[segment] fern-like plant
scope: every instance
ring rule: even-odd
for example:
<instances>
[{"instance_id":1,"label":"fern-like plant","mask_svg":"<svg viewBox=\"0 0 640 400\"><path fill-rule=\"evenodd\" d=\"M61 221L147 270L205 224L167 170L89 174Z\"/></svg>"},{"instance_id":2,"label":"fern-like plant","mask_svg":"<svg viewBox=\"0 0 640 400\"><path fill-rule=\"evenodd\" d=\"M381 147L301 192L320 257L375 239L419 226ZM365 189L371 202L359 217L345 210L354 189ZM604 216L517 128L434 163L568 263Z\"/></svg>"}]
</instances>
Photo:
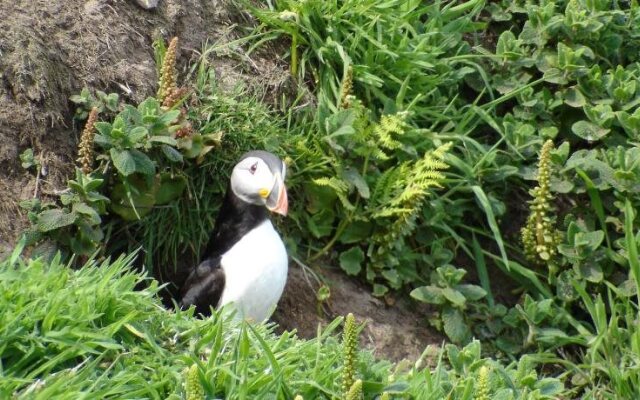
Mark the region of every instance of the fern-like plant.
<instances>
[{"instance_id":1,"label":"fern-like plant","mask_svg":"<svg viewBox=\"0 0 640 400\"><path fill-rule=\"evenodd\" d=\"M387 170L378 181L373 193L381 195L373 197L375 202L372 206L371 216L376 220L378 226L385 227L376 231L373 235L369 250L373 267L383 271L397 265L399 261L393 254L393 249L408 247L404 240L416 227L416 222L427 196L432 189L441 187L445 177L443 172L448 166L443 160L446 153L452 145L447 143L426 154L419 160L405 163ZM400 279L387 279L392 287L399 288L404 282Z\"/></svg>"},{"instance_id":2,"label":"fern-like plant","mask_svg":"<svg viewBox=\"0 0 640 400\"><path fill-rule=\"evenodd\" d=\"M360 101L349 93L353 76L347 71L342 86L341 102L336 108L337 112L320 120L325 135L319 146L332 168L324 170L322 175L313 179L314 187L308 188L320 206L309 218L308 227L317 237L330 236L324 247L312 256L312 260L326 254L336 243L351 244L341 251L340 265L348 274L357 275L366 267L368 281L374 283L374 294L383 295L389 286L399 288L415 279L417 266L413 265L414 271L404 273L397 270L401 261L396 257L399 248L405 253L411 253L411 246L404 239L414 231L427 197L432 190L441 186L445 180L444 172L448 165L442 160L452 145L446 144L417 154L413 144L417 139L418 132L412 128L408 121L409 115L405 112L382 115L377 122ZM336 229L326 229L334 220Z\"/></svg>"}]
</instances>

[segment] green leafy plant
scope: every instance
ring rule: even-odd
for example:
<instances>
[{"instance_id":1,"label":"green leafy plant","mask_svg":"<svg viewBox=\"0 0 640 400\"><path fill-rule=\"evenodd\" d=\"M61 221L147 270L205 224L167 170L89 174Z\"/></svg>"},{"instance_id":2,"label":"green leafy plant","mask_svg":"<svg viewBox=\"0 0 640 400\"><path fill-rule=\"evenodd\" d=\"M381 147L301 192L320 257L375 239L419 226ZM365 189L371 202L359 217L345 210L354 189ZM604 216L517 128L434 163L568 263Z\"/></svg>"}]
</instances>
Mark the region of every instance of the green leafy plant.
<instances>
[{"instance_id":1,"label":"green leafy plant","mask_svg":"<svg viewBox=\"0 0 640 400\"><path fill-rule=\"evenodd\" d=\"M70 100L78 106L75 113L74 118L78 120L85 120L93 108L96 108L98 113L102 114L107 112L114 113L118 111L120 105L119 102L119 97L117 93L110 93L108 94L100 90L96 90L95 95L86 87L82 89L80 94L71 96Z\"/></svg>"},{"instance_id":2,"label":"green leafy plant","mask_svg":"<svg viewBox=\"0 0 640 400\"><path fill-rule=\"evenodd\" d=\"M37 169L41 168L41 164L39 160L35 158L32 148L26 148L20 155L21 166L25 169L29 169L33 167Z\"/></svg>"},{"instance_id":3,"label":"green leafy plant","mask_svg":"<svg viewBox=\"0 0 640 400\"><path fill-rule=\"evenodd\" d=\"M96 128L98 132L94 141L109 154L104 158L116 168L120 182L115 185L111 196L113 200L112 209L124 219L138 219L149 213L156 202L156 195L160 188L160 178L157 174L156 164L148 154L159 149L169 162L178 162L182 160L182 156L175 148L177 142L172 135L180 127L175 123L181 111L175 110L164 111L156 99L148 98L136 108L128 106L119 114L115 118L113 123L103 122L96 122ZM174 196L180 196L179 190Z\"/></svg>"},{"instance_id":4,"label":"green leafy plant","mask_svg":"<svg viewBox=\"0 0 640 400\"><path fill-rule=\"evenodd\" d=\"M91 255L102 247L102 241L104 237L102 222L102 216L106 214L106 210L110 200L105 196L101 194L99 190L105 180L84 174L80 169L76 168L76 175L75 180L68 180L69 189L60 195L61 207L57 207L52 204L41 205L39 201L31 203L28 207L32 210L29 216L33 226L25 233L29 244L34 244L46 238L57 243L65 249L68 249L75 254L85 256Z\"/></svg>"},{"instance_id":5,"label":"green leafy plant","mask_svg":"<svg viewBox=\"0 0 640 400\"><path fill-rule=\"evenodd\" d=\"M431 189L440 187L446 176L441 172L449 166L442 161L450 145L446 144L425 152L421 155L408 153L407 143L416 135L406 123L404 114L384 115L379 122L371 122L371 116L357 99L351 98L348 108L338 111L324 121L322 150L333 166L328 175L315 178L312 186L306 186L314 198L306 224L315 237L329 237L328 243L311 258L317 258L329 251L337 242L349 246L339 254L340 264L347 273L354 275L359 274L366 265L367 279L376 284L374 293L380 295L385 293L388 285L398 288L414 279L409 271L418 269L415 263L407 260L406 271L397 271L401 263L391 252L395 249L409 247L404 240L414 231L421 209ZM365 252L359 244L366 239L370 239ZM385 283L374 282L381 277ZM334 229L334 221L339 221Z\"/></svg>"},{"instance_id":6,"label":"green leafy plant","mask_svg":"<svg viewBox=\"0 0 640 400\"><path fill-rule=\"evenodd\" d=\"M479 286L460 283L467 271L448 265L437 268L433 273L430 280L431 285L418 287L411 292L411 297L426 303L437 305L440 311L438 316L432 319L432 323L445 332L452 342L460 344L467 343L471 338L471 324L464 315L469 303L477 302L486 296L486 291Z\"/></svg>"},{"instance_id":7,"label":"green leafy plant","mask_svg":"<svg viewBox=\"0 0 640 400\"><path fill-rule=\"evenodd\" d=\"M99 249L104 249L104 224L103 217L111 212L126 221L138 220L150 213L153 207L170 203L182 195L188 184L188 177L177 167L187 159L196 159L200 163L206 154L219 144L222 136L220 132L202 134L194 132L184 110L178 108L185 91L175 88L175 62L176 40L168 53L174 57L166 57L162 60L164 67L162 76L172 72L173 76L162 80L166 93L162 101L152 97L148 98L136 107L129 105L118 106L117 95L104 95L98 91L99 103L87 89L71 100L80 105L81 109L92 106L79 146L78 161L82 167L82 172L76 172L76 181L70 180L68 192L59 197L63 207L54 207L50 204L35 203L30 205L30 218L34 226L29 233L30 243L36 243L47 236L53 238L62 249L69 249L74 253L86 256ZM98 121L98 112L113 112L120 110L111 121ZM61 230L65 230L65 235L59 236Z\"/></svg>"},{"instance_id":8,"label":"green leafy plant","mask_svg":"<svg viewBox=\"0 0 640 400\"><path fill-rule=\"evenodd\" d=\"M476 28L472 19L480 12L482 1L470 1L457 5L453 3L429 5L414 1L408 2L397 0L385 3L374 1L363 2L354 0L337 3L280 0L269 4L269 9L260 8L248 2L243 2L264 25L270 27L268 39L286 36L291 42L289 54L292 74L301 83L309 78L323 89L318 93L319 112L323 114L335 111L341 97L341 82L348 66L353 66L354 92L360 98L376 102L376 107L391 106L394 102L399 107L414 102L419 109L429 115L437 114L440 107L445 107L455 90L455 83L473 70L469 63L462 69L451 69L449 58L464 53L466 44L460 40L463 31L472 31ZM435 71L439 71L437 80L430 77Z\"/></svg>"}]
</instances>

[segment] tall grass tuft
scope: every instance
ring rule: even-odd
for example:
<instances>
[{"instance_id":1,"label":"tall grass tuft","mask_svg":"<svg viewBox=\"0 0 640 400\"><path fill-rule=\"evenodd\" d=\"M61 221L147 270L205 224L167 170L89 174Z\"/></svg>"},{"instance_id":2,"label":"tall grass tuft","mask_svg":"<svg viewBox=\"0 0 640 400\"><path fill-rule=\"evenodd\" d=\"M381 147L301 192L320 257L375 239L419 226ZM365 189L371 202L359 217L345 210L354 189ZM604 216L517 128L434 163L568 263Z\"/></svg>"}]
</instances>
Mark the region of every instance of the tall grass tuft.
<instances>
[{"instance_id":1,"label":"tall grass tuft","mask_svg":"<svg viewBox=\"0 0 640 400\"><path fill-rule=\"evenodd\" d=\"M292 331L275 335L271 324L250 325L236 321L224 310L206 319L194 318L193 311L167 310L160 306L156 282L131 269L135 254L100 263L89 261L82 269L73 270L56 258L49 263L39 260L20 260L18 251L0 264L0 398L36 399L129 398L167 399L171 398L280 399L299 397L307 399L341 399L348 393L365 392L365 399L373 399L385 393L404 398L441 399L445 393L459 394L468 391L469 382L477 378L477 371L468 367L480 361L480 342L461 349L452 346L437 353L437 357L447 361L430 368L407 370L373 358L370 352L354 350L352 368L359 378L343 392L341 383L345 347L336 334L343 319L337 319L320 331L314 340L300 340ZM518 399L532 383L517 380L515 367L496 365L493 385ZM357 326L350 316L348 326L348 342L354 347Z\"/></svg>"}]
</instances>

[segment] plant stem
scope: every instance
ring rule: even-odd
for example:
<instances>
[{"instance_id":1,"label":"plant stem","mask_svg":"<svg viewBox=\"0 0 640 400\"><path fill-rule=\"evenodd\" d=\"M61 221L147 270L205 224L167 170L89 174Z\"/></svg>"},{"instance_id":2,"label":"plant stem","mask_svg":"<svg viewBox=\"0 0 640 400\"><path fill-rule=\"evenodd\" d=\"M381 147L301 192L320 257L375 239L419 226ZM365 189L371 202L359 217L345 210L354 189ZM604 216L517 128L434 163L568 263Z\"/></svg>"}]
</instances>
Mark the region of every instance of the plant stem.
<instances>
[{"instance_id":1,"label":"plant stem","mask_svg":"<svg viewBox=\"0 0 640 400\"><path fill-rule=\"evenodd\" d=\"M325 254L330 250L346 228L349 224L351 219L351 214L347 218L343 219L337 228L335 234L323 248L309 258L311 262L316 260L320 257Z\"/></svg>"}]
</instances>

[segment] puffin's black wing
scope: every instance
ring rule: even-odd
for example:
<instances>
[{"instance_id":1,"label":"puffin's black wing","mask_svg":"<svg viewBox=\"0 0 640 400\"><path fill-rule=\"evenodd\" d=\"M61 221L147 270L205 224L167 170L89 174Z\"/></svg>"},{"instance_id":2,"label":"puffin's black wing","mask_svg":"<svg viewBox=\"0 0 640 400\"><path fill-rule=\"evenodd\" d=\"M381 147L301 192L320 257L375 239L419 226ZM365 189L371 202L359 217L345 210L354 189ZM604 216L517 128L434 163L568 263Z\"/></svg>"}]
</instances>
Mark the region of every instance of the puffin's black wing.
<instances>
[{"instance_id":1,"label":"puffin's black wing","mask_svg":"<svg viewBox=\"0 0 640 400\"><path fill-rule=\"evenodd\" d=\"M210 314L210 307L217 307L223 292L225 281L225 276L220 264L221 257L204 259L191 273L187 279L183 287L182 294L181 307L188 307L191 305L196 305L196 312L206 315Z\"/></svg>"}]
</instances>

